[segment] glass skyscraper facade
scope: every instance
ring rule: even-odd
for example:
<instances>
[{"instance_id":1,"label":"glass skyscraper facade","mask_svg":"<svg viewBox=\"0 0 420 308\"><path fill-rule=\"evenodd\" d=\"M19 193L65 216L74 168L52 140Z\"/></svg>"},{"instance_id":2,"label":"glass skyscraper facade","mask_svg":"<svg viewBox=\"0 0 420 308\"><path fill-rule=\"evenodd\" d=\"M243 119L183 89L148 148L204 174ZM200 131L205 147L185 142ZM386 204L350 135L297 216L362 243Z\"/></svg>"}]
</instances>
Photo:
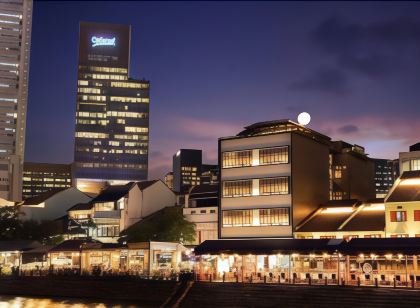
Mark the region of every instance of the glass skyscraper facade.
<instances>
[{"instance_id":1,"label":"glass skyscraper facade","mask_svg":"<svg viewBox=\"0 0 420 308\"><path fill-rule=\"evenodd\" d=\"M32 0L2 0L0 3L0 198L16 201L22 200L22 174L25 146L25 136L28 88L29 57L31 38L32 12Z\"/></svg>"},{"instance_id":2,"label":"glass skyscraper facade","mask_svg":"<svg viewBox=\"0 0 420 308\"><path fill-rule=\"evenodd\" d=\"M79 45L79 56L76 119L75 146L75 179L77 187L82 190L95 192L106 183L119 184L130 181L147 180L148 162L149 130L149 82L144 80L134 80L129 77L131 28L127 25L121 25L83 22L80 24Z\"/></svg>"}]
</instances>

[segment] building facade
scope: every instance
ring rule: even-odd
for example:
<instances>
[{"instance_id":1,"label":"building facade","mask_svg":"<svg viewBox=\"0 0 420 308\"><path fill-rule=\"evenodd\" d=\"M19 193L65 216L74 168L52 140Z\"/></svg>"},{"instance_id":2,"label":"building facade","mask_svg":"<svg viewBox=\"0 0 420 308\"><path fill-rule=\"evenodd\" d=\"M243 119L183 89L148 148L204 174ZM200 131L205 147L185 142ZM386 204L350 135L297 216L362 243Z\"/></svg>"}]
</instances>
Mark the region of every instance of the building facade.
<instances>
[{"instance_id":1,"label":"building facade","mask_svg":"<svg viewBox=\"0 0 420 308\"><path fill-rule=\"evenodd\" d=\"M401 174L406 171L413 171L420 170L420 143L418 143L413 145L409 147L409 152L400 152L399 155L399 166L400 174Z\"/></svg>"},{"instance_id":2,"label":"building facade","mask_svg":"<svg viewBox=\"0 0 420 308\"><path fill-rule=\"evenodd\" d=\"M180 149L173 157L173 187L174 191L181 193L186 193L193 186L200 184L200 180L202 161L202 151L194 149Z\"/></svg>"},{"instance_id":3,"label":"building facade","mask_svg":"<svg viewBox=\"0 0 420 308\"><path fill-rule=\"evenodd\" d=\"M6 0L0 2L0 119L0 197L6 199L14 201L21 201L22 197L22 173L24 157L28 87L29 63L30 46L31 42L32 10L32 0Z\"/></svg>"},{"instance_id":4,"label":"building facade","mask_svg":"<svg viewBox=\"0 0 420 308\"><path fill-rule=\"evenodd\" d=\"M388 237L420 237L420 170L414 171L406 171L398 178L385 199L385 215L386 233Z\"/></svg>"},{"instance_id":5,"label":"building facade","mask_svg":"<svg viewBox=\"0 0 420 308\"><path fill-rule=\"evenodd\" d=\"M331 143L330 156L330 200L335 200L356 199L365 201L376 198L374 175L374 163L372 159L368 158L363 147L357 145L353 145L343 141L335 141Z\"/></svg>"},{"instance_id":6,"label":"building facade","mask_svg":"<svg viewBox=\"0 0 420 308\"><path fill-rule=\"evenodd\" d=\"M374 163L375 173L375 182L376 198L384 198L394 183L396 178L397 170L395 170L395 164L393 160L383 159L373 159Z\"/></svg>"},{"instance_id":7,"label":"building facade","mask_svg":"<svg viewBox=\"0 0 420 308\"><path fill-rule=\"evenodd\" d=\"M292 238L294 227L321 204L329 200L329 154L330 138L289 120L276 121L256 123L248 127L236 136L219 138L219 163L220 167L219 184L220 205L219 218L219 238L264 238L277 237Z\"/></svg>"},{"instance_id":8,"label":"building facade","mask_svg":"<svg viewBox=\"0 0 420 308\"><path fill-rule=\"evenodd\" d=\"M176 202L175 194L160 180L152 180L154 181L131 182L124 185L116 185L110 186L103 190L100 194L87 204L79 204L69 209L68 214L69 218L81 226L82 228L89 229L86 233L93 238L105 242L116 242L120 236L120 232L159 210L169 206L174 206ZM86 224L89 220L94 223L92 225Z\"/></svg>"},{"instance_id":9,"label":"building facade","mask_svg":"<svg viewBox=\"0 0 420 308\"><path fill-rule=\"evenodd\" d=\"M214 240L218 238L218 185L206 184L201 184L191 188L189 192L186 196L185 206L183 210L184 217L189 221L195 223L195 230L196 234L195 238L195 242L189 244L197 245L207 240Z\"/></svg>"},{"instance_id":10,"label":"building facade","mask_svg":"<svg viewBox=\"0 0 420 308\"><path fill-rule=\"evenodd\" d=\"M148 165L149 130L149 81L131 79L129 75L131 28L127 25L104 24L80 22L76 123L75 144L75 183L79 189L90 192L98 192L106 183L113 184L120 184L147 179Z\"/></svg>"},{"instance_id":11,"label":"building facade","mask_svg":"<svg viewBox=\"0 0 420 308\"><path fill-rule=\"evenodd\" d=\"M72 186L72 164L57 164L43 163L25 162L23 169L23 189L22 193L23 199L30 198L51 190L55 188L67 188Z\"/></svg>"}]
</instances>

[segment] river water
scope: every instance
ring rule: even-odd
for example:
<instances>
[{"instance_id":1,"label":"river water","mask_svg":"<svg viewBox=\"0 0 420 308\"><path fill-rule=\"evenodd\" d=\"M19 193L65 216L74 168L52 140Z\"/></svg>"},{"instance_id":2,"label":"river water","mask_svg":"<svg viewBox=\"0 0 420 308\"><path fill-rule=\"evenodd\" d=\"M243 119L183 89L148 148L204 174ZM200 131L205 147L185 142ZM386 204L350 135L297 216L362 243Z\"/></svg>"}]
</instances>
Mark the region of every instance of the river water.
<instances>
[{"instance_id":1,"label":"river water","mask_svg":"<svg viewBox=\"0 0 420 308\"><path fill-rule=\"evenodd\" d=\"M6 296L0 295L0 308L69 308L67 307L76 308L106 308L110 307L117 308L128 308L141 307L137 305L130 303L122 303L119 301L108 301L74 298L42 298L30 297L10 296Z\"/></svg>"}]
</instances>

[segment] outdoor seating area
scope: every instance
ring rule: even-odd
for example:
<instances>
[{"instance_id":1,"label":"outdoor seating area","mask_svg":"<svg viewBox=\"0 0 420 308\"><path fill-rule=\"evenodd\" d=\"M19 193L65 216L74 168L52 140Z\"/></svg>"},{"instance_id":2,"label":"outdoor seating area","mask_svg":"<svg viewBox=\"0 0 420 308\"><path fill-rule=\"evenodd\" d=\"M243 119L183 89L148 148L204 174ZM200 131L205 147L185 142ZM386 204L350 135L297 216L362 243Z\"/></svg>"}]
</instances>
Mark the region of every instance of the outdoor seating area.
<instances>
[{"instance_id":1,"label":"outdoor seating area","mask_svg":"<svg viewBox=\"0 0 420 308\"><path fill-rule=\"evenodd\" d=\"M353 239L349 241L324 239L320 240L285 239L281 240L262 240L260 244L255 246L255 240L226 240L206 242L196 248L195 253L200 256L195 268L196 281L238 282L257 283L339 285L398 287L402 286L407 287L420 288L420 239L412 238L410 239L358 239ZM400 245L395 245L395 241L399 241Z\"/></svg>"}]
</instances>

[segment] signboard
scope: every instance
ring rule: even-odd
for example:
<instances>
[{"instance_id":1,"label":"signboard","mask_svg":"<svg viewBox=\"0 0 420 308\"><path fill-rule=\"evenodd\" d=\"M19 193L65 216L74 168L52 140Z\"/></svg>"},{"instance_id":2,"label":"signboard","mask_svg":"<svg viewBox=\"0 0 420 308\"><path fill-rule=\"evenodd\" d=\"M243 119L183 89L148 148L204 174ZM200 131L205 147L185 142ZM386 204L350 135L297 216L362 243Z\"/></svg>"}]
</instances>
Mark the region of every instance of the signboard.
<instances>
[{"instance_id":1,"label":"signboard","mask_svg":"<svg viewBox=\"0 0 420 308\"><path fill-rule=\"evenodd\" d=\"M111 38L101 37L103 36L98 37L96 36L92 36L91 39L92 47L101 46L116 46L116 39L115 37Z\"/></svg>"},{"instance_id":2,"label":"signboard","mask_svg":"<svg viewBox=\"0 0 420 308\"><path fill-rule=\"evenodd\" d=\"M79 65L86 66L101 66L128 68L130 52L130 39L131 29L129 25L109 24L104 23L82 22L80 24L79 39Z\"/></svg>"}]
</instances>

